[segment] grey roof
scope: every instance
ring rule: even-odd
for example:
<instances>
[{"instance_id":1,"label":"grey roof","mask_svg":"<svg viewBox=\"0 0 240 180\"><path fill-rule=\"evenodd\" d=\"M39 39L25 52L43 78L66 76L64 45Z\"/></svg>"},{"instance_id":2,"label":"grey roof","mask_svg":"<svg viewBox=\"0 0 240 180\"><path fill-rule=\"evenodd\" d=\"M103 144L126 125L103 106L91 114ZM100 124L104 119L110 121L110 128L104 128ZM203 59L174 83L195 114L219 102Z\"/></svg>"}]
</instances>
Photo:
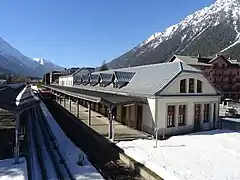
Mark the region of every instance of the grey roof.
<instances>
[{"instance_id":1,"label":"grey roof","mask_svg":"<svg viewBox=\"0 0 240 180\"><path fill-rule=\"evenodd\" d=\"M10 111L19 112L33 106L34 105L40 102L40 100L31 93L32 91L30 86L27 86L23 84L16 84L12 85L0 86L0 108L5 109Z\"/></svg>"},{"instance_id":2,"label":"grey roof","mask_svg":"<svg viewBox=\"0 0 240 180\"><path fill-rule=\"evenodd\" d=\"M198 65L207 66L211 66L213 65L206 63L208 62L200 62L201 59L205 59L204 58L198 57L187 56L179 55L175 55L172 57L175 57L182 61L183 62L184 62L189 65ZM210 60L209 58L208 61Z\"/></svg>"},{"instance_id":3,"label":"grey roof","mask_svg":"<svg viewBox=\"0 0 240 180\"><path fill-rule=\"evenodd\" d=\"M94 72L93 74L108 74L108 77L109 76L115 72L127 72L134 73L133 77L131 79L127 85L119 89L118 88L114 88L111 84L105 87L94 86L94 87L90 85L89 84L85 86L83 85L79 85L78 88L113 93L124 93L129 95L142 96L144 95L149 96L155 96L157 92L161 91L162 90L171 82L182 72L184 72L203 73L199 70L188 65L182 62L173 62L169 63L162 63L135 67L111 70L98 72Z\"/></svg>"},{"instance_id":4,"label":"grey roof","mask_svg":"<svg viewBox=\"0 0 240 180\"><path fill-rule=\"evenodd\" d=\"M147 100L144 98L140 98L128 96L119 95L106 93L102 92L98 92L89 90L82 89L63 86L59 86L49 85L51 86L46 86L46 87L66 94L69 95L73 96L77 98L81 98L90 101L95 102L102 103L108 106L110 106L114 104L116 105L119 104L127 104L135 102L143 102L143 103Z\"/></svg>"},{"instance_id":5,"label":"grey roof","mask_svg":"<svg viewBox=\"0 0 240 180\"><path fill-rule=\"evenodd\" d=\"M76 75L80 76L84 74L89 74L95 71L95 68L87 67L82 67L84 68L80 68L71 75Z\"/></svg>"},{"instance_id":6,"label":"grey roof","mask_svg":"<svg viewBox=\"0 0 240 180\"><path fill-rule=\"evenodd\" d=\"M240 62L237 60L227 60L232 64L234 64L240 66Z\"/></svg>"},{"instance_id":7,"label":"grey roof","mask_svg":"<svg viewBox=\"0 0 240 180\"><path fill-rule=\"evenodd\" d=\"M169 62L171 62L171 61L174 57L177 58L183 62L187 63L189 65L193 65L208 66L212 66L211 62L212 62L218 58L221 57L227 60L230 64L240 66L240 62L238 60L228 59L226 58L222 55L220 55L216 57L198 57L188 56L178 55L174 55L170 60Z\"/></svg>"},{"instance_id":8,"label":"grey roof","mask_svg":"<svg viewBox=\"0 0 240 180\"><path fill-rule=\"evenodd\" d=\"M77 75L79 76L92 73L93 71L94 73L95 68L89 67L84 67L82 68L73 68L67 69L63 71L62 72L62 76L60 77L67 77Z\"/></svg>"}]
</instances>

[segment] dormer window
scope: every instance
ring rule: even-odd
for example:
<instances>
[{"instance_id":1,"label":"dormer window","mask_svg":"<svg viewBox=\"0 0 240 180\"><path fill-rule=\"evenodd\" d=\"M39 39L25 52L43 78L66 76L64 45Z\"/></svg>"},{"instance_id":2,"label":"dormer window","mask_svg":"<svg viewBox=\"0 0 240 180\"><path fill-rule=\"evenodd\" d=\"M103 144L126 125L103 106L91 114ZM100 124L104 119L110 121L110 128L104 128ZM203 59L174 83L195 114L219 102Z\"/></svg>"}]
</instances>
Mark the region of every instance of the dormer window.
<instances>
[{"instance_id":1,"label":"dormer window","mask_svg":"<svg viewBox=\"0 0 240 180\"><path fill-rule=\"evenodd\" d=\"M107 73L100 73L100 87L105 87L112 83L113 78L113 74Z\"/></svg>"},{"instance_id":2,"label":"dormer window","mask_svg":"<svg viewBox=\"0 0 240 180\"><path fill-rule=\"evenodd\" d=\"M83 85L87 85L89 82L89 76L87 75L82 75L82 81Z\"/></svg>"},{"instance_id":3,"label":"dormer window","mask_svg":"<svg viewBox=\"0 0 240 180\"><path fill-rule=\"evenodd\" d=\"M99 75L97 74L91 74L90 77L90 84L93 86L97 85L99 82Z\"/></svg>"},{"instance_id":4,"label":"dormer window","mask_svg":"<svg viewBox=\"0 0 240 180\"><path fill-rule=\"evenodd\" d=\"M113 87L116 88L122 88L122 87L127 85L133 77L135 73L131 72L125 72L115 71L114 74L115 74L115 78L116 78L113 83Z\"/></svg>"}]
</instances>

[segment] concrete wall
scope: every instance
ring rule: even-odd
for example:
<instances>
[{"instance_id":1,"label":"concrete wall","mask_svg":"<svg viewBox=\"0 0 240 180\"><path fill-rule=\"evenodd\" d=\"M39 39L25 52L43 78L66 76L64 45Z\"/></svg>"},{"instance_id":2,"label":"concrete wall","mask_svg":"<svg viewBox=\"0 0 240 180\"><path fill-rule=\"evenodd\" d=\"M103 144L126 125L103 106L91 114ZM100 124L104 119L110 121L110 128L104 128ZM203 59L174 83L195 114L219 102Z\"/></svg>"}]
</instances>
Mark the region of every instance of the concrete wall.
<instances>
[{"instance_id":1,"label":"concrete wall","mask_svg":"<svg viewBox=\"0 0 240 180\"><path fill-rule=\"evenodd\" d=\"M213 126L213 110L214 102L216 105L216 112L215 116L218 121L218 110L219 98L217 97L211 96L213 97L206 97L198 96L196 97L164 97L160 98L157 100L158 106L159 107L156 112L157 114L157 123L159 130L159 135L164 133L167 134L178 134L187 132L193 130L194 120L194 105L197 104L201 104L201 128L204 130L211 129ZM175 107L175 127L167 128L167 109L168 105L174 105ZM178 117L179 105L186 105L186 125L182 126L178 126ZM203 108L204 104L210 104L210 108L209 123L203 123Z\"/></svg>"},{"instance_id":2,"label":"concrete wall","mask_svg":"<svg viewBox=\"0 0 240 180\"><path fill-rule=\"evenodd\" d=\"M201 120L200 125L202 130L210 129L214 127L213 122L214 102L215 104L215 116L218 121L218 117L220 96L216 96L217 93L215 89L202 74L182 73L179 77L170 84L161 94L166 95L175 95L173 96L157 96L154 98L148 98L148 105L143 105L143 120L142 124L143 126L143 130L152 134L156 125L159 130L159 135L164 134L162 133L171 135L184 133L192 131L194 126L194 112L195 104L201 104ZM188 78L195 78L195 93L191 93L195 96L180 96L180 81L185 78L187 83L186 88L187 92L188 92ZM167 128L167 108L170 104L175 106L175 127ZM181 105L186 105L186 111L185 126L178 126L178 122L179 106ZM204 108L204 104L210 104L209 117L209 123L203 123ZM202 83L202 93L196 93L197 89L197 80L200 80ZM204 94L209 95L204 97ZM184 93L185 94L190 94L188 93ZM216 124L218 123L216 120Z\"/></svg>"},{"instance_id":3,"label":"concrete wall","mask_svg":"<svg viewBox=\"0 0 240 180\"><path fill-rule=\"evenodd\" d=\"M184 93L180 93L180 82L182 79L186 79L186 88L187 92L188 92L189 82L189 78L194 78L195 80L195 93L192 94L198 94L196 93L197 89L197 80L203 81L202 82L202 93L199 94L216 94L216 92L214 88L205 77L201 74L191 73L186 73L184 72L180 74L179 77L174 80L161 94L166 95L168 95L175 94L173 95L182 94ZM188 94L190 93L186 93Z\"/></svg>"},{"instance_id":4,"label":"concrete wall","mask_svg":"<svg viewBox=\"0 0 240 180\"><path fill-rule=\"evenodd\" d=\"M126 121L127 125L131 127L136 128L137 122L136 114L136 110L135 105L129 105L131 106L127 106L126 109Z\"/></svg>"},{"instance_id":5,"label":"concrete wall","mask_svg":"<svg viewBox=\"0 0 240 180\"><path fill-rule=\"evenodd\" d=\"M151 113L150 106L146 104L142 104L142 109L143 107L142 112L143 113L142 116L143 114L142 119L142 130L148 133L152 134L154 131L154 127L153 114Z\"/></svg>"}]
</instances>

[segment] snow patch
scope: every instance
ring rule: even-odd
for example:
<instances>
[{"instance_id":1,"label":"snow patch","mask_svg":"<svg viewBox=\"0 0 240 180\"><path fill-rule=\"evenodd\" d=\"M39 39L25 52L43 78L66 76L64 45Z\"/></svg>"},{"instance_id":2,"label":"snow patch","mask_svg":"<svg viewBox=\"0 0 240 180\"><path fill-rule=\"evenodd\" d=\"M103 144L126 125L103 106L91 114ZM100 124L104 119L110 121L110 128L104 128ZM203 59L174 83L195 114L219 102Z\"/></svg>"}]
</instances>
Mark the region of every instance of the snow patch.
<instances>
[{"instance_id":1,"label":"snow patch","mask_svg":"<svg viewBox=\"0 0 240 180\"><path fill-rule=\"evenodd\" d=\"M63 131L56 122L52 115L51 114L48 110L44 103L41 102L40 105L43 113L48 122L51 129L57 140L59 148L60 149L62 154L64 154L67 161L68 166L70 167L71 171L74 175L74 176L77 180L80 179L103 180L103 178L101 175L95 168L88 160L87 157L83 151L75 146L69 138L68 140L68 138ZM79 166L78 163L80 159L83 159L82 164L83 162L83 166Z\"/></svg>"},{"instance_id":2,"label":"snow patch","mask_svg":"<svg viewBox=\"0 0 240 180\"><path fill-rule=\"evenodd\" d=\"M147 167L166 180L173 180L177 179L186 180L201 180L206 179L211 180L230 179L234 180L240 179L240 133L238 132L227 130L213 130L186 135L171 137L170 139L162 141L158 141L158 147L155 149L155 140L145 140L141 139L132 141L123 141L116 144L125 151L126 154Z\"/></svg>"},{"instance_id":3,"label":"snow patch","mask_svg":"<svg viewBox=\"0 0 240 180\"><path fill-rule=\"evenodd\" d=\"M23 157L19 159L20 163L21 164L13 164L14 160L15 159L10 159L0 160L0 180L28 180L27 162L26 161Z\"/></svg>"},{"instance_id":4,"label":"snow patch","mask_svg":"<svg viewBox=\"0 0 240 180\"><path fill-rule=\"evenodd\" d=\"M42 65L44 65L44 59L42 58L34 58L32 59Z\"/></svg>"}]
</instances>

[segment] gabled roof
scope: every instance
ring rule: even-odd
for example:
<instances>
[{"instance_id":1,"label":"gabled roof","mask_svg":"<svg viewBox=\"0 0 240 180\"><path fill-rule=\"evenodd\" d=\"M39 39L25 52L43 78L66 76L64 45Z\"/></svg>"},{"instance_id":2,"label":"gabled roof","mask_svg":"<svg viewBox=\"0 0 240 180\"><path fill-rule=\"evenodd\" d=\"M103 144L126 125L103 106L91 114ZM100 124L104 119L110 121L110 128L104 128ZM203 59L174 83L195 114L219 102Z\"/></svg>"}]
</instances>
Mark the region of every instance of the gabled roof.
<instances>
[{"instance_id":1,"label":"gabled roof","mask_svg":"<svg viewBox=\"0 0 240 180\"><path fill-rule=\"evenodd\" d=\"M184 62L189 65L194 65L207 66L211 66L213 65L207 63L211 60L211 58L195 57L191 56L175 55L169 60L169 62L173 62L176 58L183 62Z\"/></svg>"},{"instance_id":2,"label":"gabled roof","mask_svg":"<svg viewBox=\"0 0 240 180\"><path fill-rule=\"evenodd\" d=\"M95 74L109 74L106 76L111 77L114 73L115 72L125 72L134 73L133 77L131 79L127 85L119 89L115 88L113 88L113 86L108 85L110 86L103 87L95 86L93 87L89 85L86 86L82 85L78 86L78 88L91 90L107 92L112 93L123 93L131 95L135 95L134 94L142 96L155 96L157 92L161 91L162 90L170 83L182 72L196 73L200 73L202 74L201 70L199 70L182 62L172 62L170 63L163 63L148 65L119 69L112 70L97 72L92 73Z\"/></svg>"},{"instance_id":3,"label":"gabled roof","mask_svg":"<svg viewBox=\"0 0 240 180\"><path fill-rule=\"evenodd\" d=\"M222 55L219 55L217 56L208 62L210 62L211 63L220 58L223 58L221 59L225 60L225 62L228 62L226 63L231 64L229 60L227 59Z\"/></svg>"},{"instance_id":4,"label":"gabled roof","mask_svg":"<svg viewBox=\"0 0 240 180\"><path fill-rule=\"evenodd\" d=\"M0 108L14 112L20 112L35 105L39 103L40 101L38 98L33 95L31 87L29 85L27 86L23 84L12 84L14 85L9 85L1 86L0 89Z\"/></svg>"},{"instance_id":5,"label":"gabled roof","mask_svg":"<svg viewBox=\"0 0 240 180\"><path fill-rule=\"evenodd\" d=\"M73 73L72 75L74 75L78 73L83 70L86 70L90 72L88 73L90 73L94 72L95 68L89 67L82 67L84 68L80 68Z\"/></svg>"},{"instance_id":6,"label":"gabled roof","mask_svg":"<svg viewBox=\"0 0 240 180\"><path fill-rule=\"evenodd\" d=\"M219 58L220 58L224 59L227 63L232 65L235 66L240 66L240 62L238 62L238 60L227 59L224 55L218 55L214 57L203 57L199 56L199 57L190 56L178 55L174 55L169 61L169 62L173 62L176 58L177 59L188 64L188 65L203 66L214 66L211 63Z\"/></svg>"}]
</instances>

